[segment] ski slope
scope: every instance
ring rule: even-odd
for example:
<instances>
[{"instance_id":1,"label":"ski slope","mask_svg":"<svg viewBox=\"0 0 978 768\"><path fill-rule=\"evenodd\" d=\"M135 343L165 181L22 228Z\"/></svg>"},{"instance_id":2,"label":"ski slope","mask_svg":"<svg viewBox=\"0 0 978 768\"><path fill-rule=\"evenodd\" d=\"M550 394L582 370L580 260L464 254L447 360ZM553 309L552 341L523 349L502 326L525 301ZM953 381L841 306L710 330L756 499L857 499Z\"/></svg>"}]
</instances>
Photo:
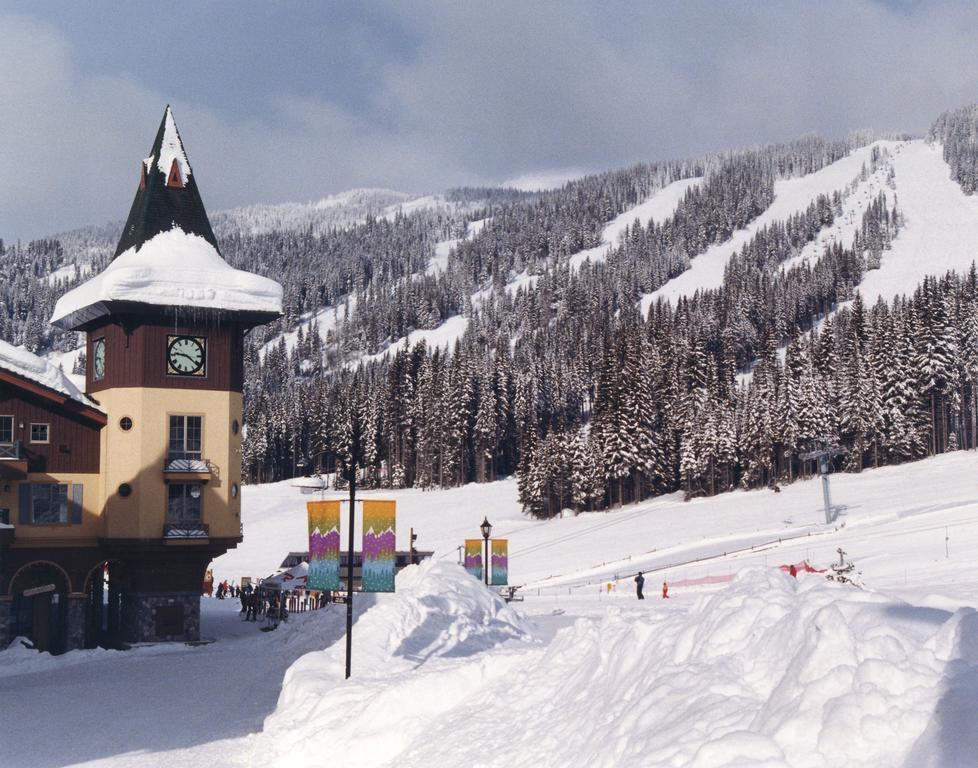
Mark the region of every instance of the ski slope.
<instances>
[{"instance_id":1,"label":"ski slope","mask_svg":"<svg viewBox=\"0 0 978 768\"><path fill-rule=\"evenodd\" d=\"M672 182L656 192L647 200L621 213L605 227L602 233L600 245L580 251L569 258L569 265L572 270L579 268L582 264L588 261L595 263L605 260L608 252L617 245L626 228L632 225L637 218L646 227L650 221L660 222L672 216L681 201L689 189L701 183L702 177L692 177Z\"/></svg>"},{"instance_id":2,"label":"ski slope","mask_svg":"<svg viewBox=\"0 0 978 768\"><path fill-rule=\"evenodd\" d=\"M722 285L724 269L731 256L738 252L763 228L777 221L783 221L793 214L803 210L821 194L829 195L856 180L864 164L868 167L873 147L893 149L898 142L881 141L855 150L848 155L814 173L805 176L775 181L773 203L746 227L736 232L725 242L712 246L691 260L690 268L655 291L643 297L641 303L643 314L660 297L675 302L683 296L692 296L697 290L718 288Z\"/></svg>"},{"instance_id":3,"label":"ski slope","mask_svg":"<svg viewBox=\"0 0 978 768\"><path fill-rule=\"evenodd\" d=\"M357 297L353 294L348 294L337 304L328 306L316 311L302 315L294 329L275 336L265 343L258 351L262 359L269 350L278 346L284 337L287 351L291 352L295 348L298 338L298 332L300 328L307 334L311 331L314 324L322 341L327 344L330 336L340 324L346 320L355 310L357 303Z\"/></svg>"},{"instance_id":4,"label":"ski slope","mask_svg":"<svg viewBox=\"0 0 978 768\"><path fill-rule=\"evenodd\" d=\"M964 451L917 462L855 474L841 473L832 476L832 502L840 508L837 521L825 525L820 482L811 479L784 486L778 494L769 490L739 491L683 502L679 493L614 510L540 521L523 516L513 479L434 492L412 489L366 491L362 497L398 500L398 547L406 550L409 527L419 535L417 546L443 559L457 559L457 549L464 539L479 535L478 526L486 516L494 526L493 536L509 539L511 580L545 594L590 594L617 576L626 583L638 569L662 568L670 578L684 579L713 574L732 574L740 566L809 559L824 565L834 559L837 546L844 545L885 559L888 546L874 544L882 530L899 538L905 529L938 525L931 554L943 553L943 526L950 526L966 537L967 547L978 552L978 481L973 480L978 455ZM263 577L274 571L289 551L307 549L305 502L321 495L307 496L287 482L242 488L243 544L213 562L216 578L239 581L242 576ZM878 586L903 589L905 565L881 564ZM342 492L324 491L323 498L345 498ZM908 537L908 547L923 546L923 539ZM769 545L781 537L781 545Z\"/></svg>"},{"instance_id":5,"label":"ski slope","mask_svg":"<svg viewBox=\"0 0 978 768\"><path fill-rule=\"evenodd\" d=\"M866 302L873 303L879 298L888 301L901 294L911 295L926 275L940 275L949 270L966 271L978 256L978 196L966 196L952 179L940 145L919 140L897 142L882 141L875 144L889 153L876 172L861 182L856 178L864 161L868 164L868 146L809 176L776 182L774 203L760 217L723 244L714 246L692 260L690 269L641 299L643 314L659 296L674 301L697 291L721 286L723 270L731 255L740 250L764 226L803 209L818 195L844 190L853 182L843 204L843 213L795 258L785 263L785 268L817 259L825 247L837 242L850 247L867 206L882 189L887 195L889 206L896 202L904 220L890 250L883 252L880 269L867 272L858 288ZM886 182L886 174L891 166L895 174L893 189Z\"/></svg>"},{"instance_id":6,"label":"ski slope","mask_svg":"<svg viewBox=\"0 0 978 768\"><path fill-rule=\"evenodd\" d=\"M949 167L943 159L942 147L922 141L911 141L898 146L893 157L898 205L904 217L904 224L889 251L884 251L880 269L866 274L858 289L870 304L880 297L887 301L900 294L912 294L925 275L940 275L949 270L966 271L978 256L978 196L966 196L956 182L951 179Z\"/></svg>"}]
</instances>

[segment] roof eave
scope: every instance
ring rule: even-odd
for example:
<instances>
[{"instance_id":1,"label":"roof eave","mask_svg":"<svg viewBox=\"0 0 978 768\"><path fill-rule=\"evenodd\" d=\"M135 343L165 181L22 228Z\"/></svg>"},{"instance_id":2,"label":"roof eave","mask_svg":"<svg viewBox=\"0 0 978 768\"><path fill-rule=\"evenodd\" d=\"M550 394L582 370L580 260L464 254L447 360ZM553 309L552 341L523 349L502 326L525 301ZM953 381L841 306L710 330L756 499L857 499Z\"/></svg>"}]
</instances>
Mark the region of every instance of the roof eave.
<instances>
[{"instance_id":1,"label":"roof eave","mask_svg":"<svg viewBox=\"0 0 978 768\"><path fill-rule=\"evenodd\" d=\"M226 309L167 304L150 304L142 302L109 300L97 302L74 311L56 320L51 320L53 324L65 330L81 331L86 332L98 325L98 321L110 316L115 317L127 316L146 317L165 315L185 315L208 316L223 318L227 317L244 327L249 328L268 323L282 317L284 313L280 310L238 309Z\"/></svg>"}]
</instances>

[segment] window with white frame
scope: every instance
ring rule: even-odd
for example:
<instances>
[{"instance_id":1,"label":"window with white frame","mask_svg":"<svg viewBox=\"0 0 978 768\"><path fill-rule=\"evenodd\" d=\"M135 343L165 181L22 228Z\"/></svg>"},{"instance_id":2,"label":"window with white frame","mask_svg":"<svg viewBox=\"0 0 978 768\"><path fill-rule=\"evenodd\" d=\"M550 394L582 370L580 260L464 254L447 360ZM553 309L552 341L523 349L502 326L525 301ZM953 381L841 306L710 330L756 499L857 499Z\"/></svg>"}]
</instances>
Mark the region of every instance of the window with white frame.
<instances>
[{"instance_id":1,"label":"window with white frame","mask_svg":"<svg viewBox=\"0 0 978 768\"><path fill-rule=\"evenodd\" d=\"M49 423L30 423L30 443L49 443Z\"/></svg>"},{"instance_id":2,"label":"window with white frame","mask_svg":"<svg viewBox=\"0 0 978 768\"><path fill-rule=\"evenodd\" d=\"M200 460L202 455L202 416L172 415L169 418L169 437L168 446L169 460L184 459Z\"/></svg>"}]
</instances>

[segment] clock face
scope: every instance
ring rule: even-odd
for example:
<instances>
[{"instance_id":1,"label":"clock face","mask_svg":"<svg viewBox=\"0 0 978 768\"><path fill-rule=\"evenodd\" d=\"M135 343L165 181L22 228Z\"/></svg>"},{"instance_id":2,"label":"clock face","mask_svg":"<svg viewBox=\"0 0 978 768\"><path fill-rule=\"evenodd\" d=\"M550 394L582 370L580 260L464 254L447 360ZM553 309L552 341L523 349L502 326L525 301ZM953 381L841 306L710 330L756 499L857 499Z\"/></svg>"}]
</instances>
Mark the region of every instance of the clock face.
<instances>
[{"instance_id":1,"label":"clock face","mask_svg":"<svg viewBox=\"0 0 978 768\"><path fill-rule=\"evenodd\" d=\"M167 348L167 373L174 375L197 376L204 376L205 372L206 348L206 339L202 337L182 336L169 336Z\"/></svg>"},{"instance_id":2,"label":"clock face","mask_svg":"<svg viewBox=\"0 0 978 768\"><path fill-rule=\"evenodd\" d=\"M93 358L92 377L95 382L103 379L105 371L105 342L104 338L100 338L93 341Z\"/></svg>"}]
</instances>

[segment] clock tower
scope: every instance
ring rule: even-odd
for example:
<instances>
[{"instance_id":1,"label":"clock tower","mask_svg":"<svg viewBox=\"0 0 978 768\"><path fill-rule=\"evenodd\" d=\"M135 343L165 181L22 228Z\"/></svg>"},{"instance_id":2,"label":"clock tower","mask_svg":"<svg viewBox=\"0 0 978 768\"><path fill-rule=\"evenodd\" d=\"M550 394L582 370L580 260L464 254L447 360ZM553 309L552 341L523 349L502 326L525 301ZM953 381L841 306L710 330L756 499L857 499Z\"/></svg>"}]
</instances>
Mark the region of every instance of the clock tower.
<instances>
[{"instance_id":1,"label":"clock tower","mask_svg":"<svg viewBox=\"0 0 978 768\"><path fill-rule=\"evenodd\" d=\"M104 271L60 298L51 322L87 334L86 392L108 416L101 434L101 479L96 508L101 512L101 546L118 594L120 636L127 642L198 638L200 589L208 562L241 541L240 502L244 333L281 315L282 287L275 281L233 268L222 259L171 111L168 106L148 157L139 163L138 189L113 258Z\"/></svg>"}]
</instances>

